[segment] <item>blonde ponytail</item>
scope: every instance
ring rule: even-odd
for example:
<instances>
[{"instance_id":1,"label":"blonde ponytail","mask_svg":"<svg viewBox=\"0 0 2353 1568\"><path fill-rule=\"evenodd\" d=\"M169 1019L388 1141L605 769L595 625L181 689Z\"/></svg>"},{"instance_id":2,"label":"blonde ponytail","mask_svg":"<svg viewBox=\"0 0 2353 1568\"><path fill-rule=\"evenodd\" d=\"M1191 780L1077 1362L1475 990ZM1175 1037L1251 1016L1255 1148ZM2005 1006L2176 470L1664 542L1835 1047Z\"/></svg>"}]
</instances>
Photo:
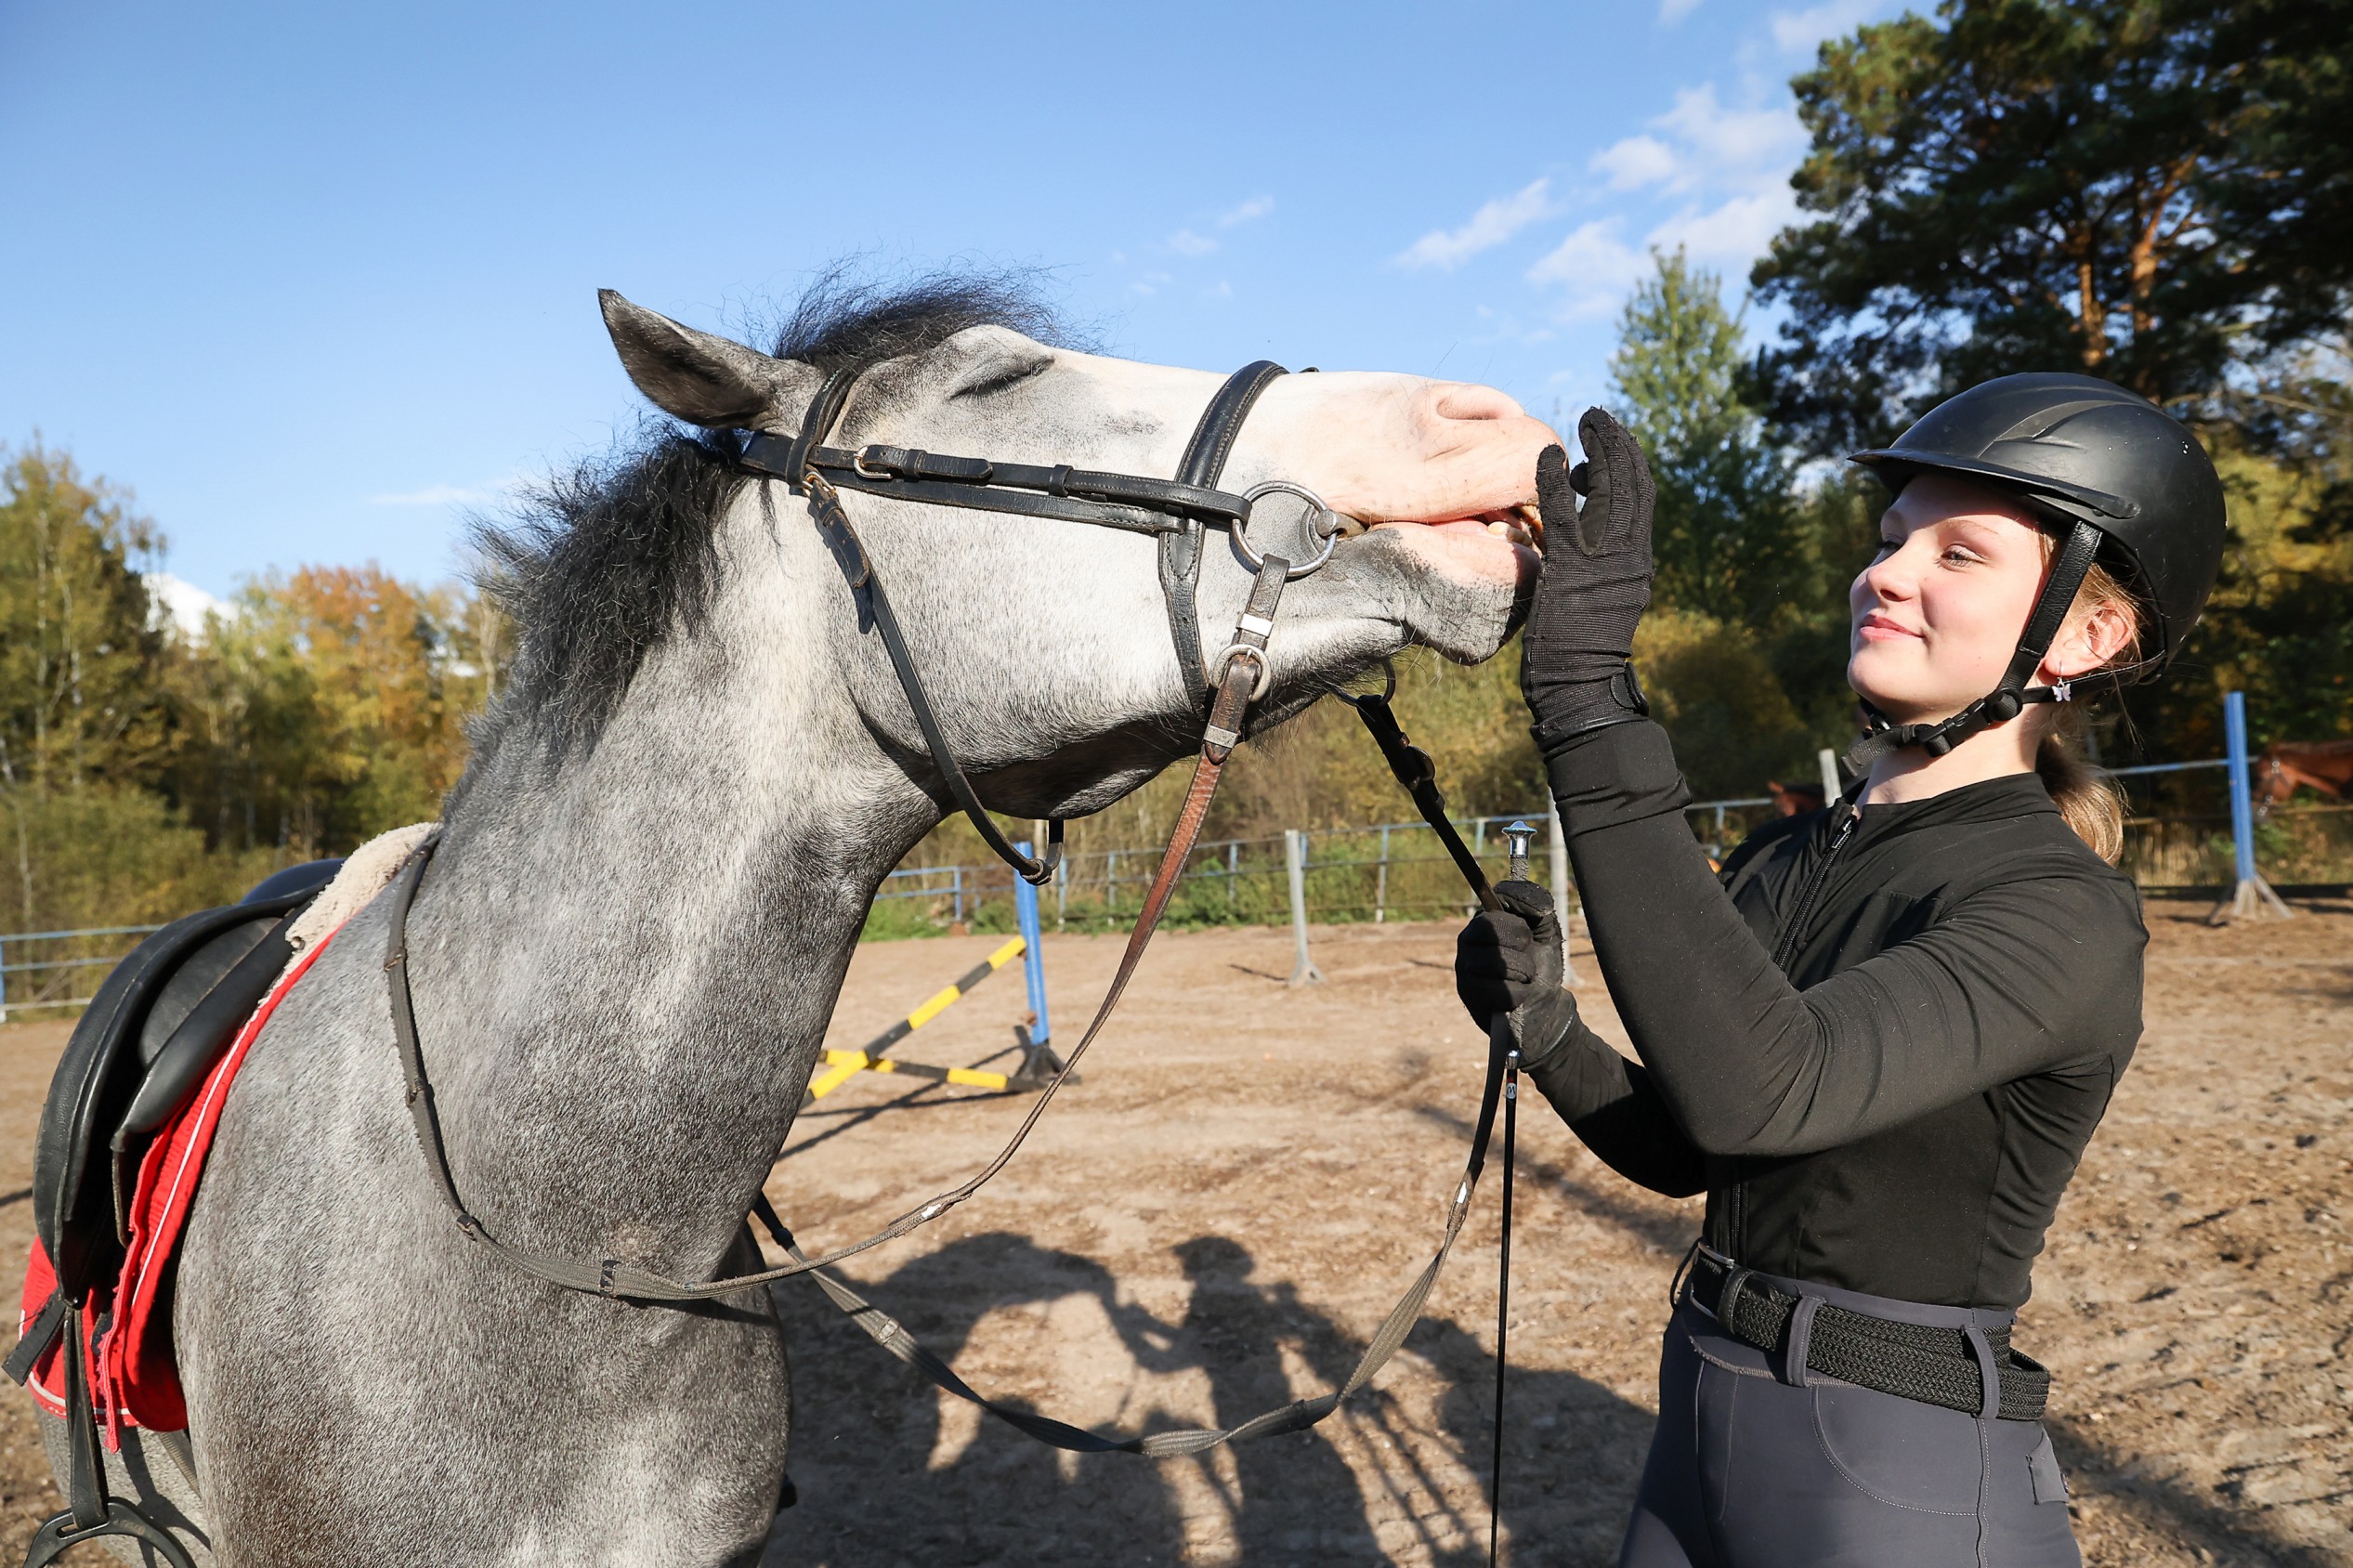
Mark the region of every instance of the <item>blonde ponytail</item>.
<instances>
[{"instance_id":1,"label":"blonde ponytail","mask_svg":"<svg viewBox=\"0 0 2353 1568\"><path fill-rule=\"evenodd\" d=\"M2101 858L2112 866L2120 861L2124 844L2124 796L2112 779L2090 766L2080 750L2087 723L2083 712L2072 704L2060 709L2036 748L2034 768L2068 826Z\"/></svg>"}]
</instances>

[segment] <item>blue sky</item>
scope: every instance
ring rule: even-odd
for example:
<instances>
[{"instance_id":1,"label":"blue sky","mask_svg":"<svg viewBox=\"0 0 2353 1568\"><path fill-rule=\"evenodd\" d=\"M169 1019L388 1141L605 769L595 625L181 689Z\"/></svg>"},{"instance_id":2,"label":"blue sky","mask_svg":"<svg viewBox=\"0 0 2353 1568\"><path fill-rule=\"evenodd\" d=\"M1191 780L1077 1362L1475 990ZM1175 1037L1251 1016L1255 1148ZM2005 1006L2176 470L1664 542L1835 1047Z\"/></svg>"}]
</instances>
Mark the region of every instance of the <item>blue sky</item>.
<instances>
[{"instance_id":1,"label":"blue sky","mask_svg":"<svg viewBox=\"0 0 2353 1568\"><path fill-rule=\"evenodd\" d=\"M428 581L455 572L462 519L521 478L601 448L641 412L603 336L593 291L606 285L699 326L739 329L775 317L816 269L846 255L877 276L961 261L1044 268L1063 314L1114 353L1221 370L1263 355L1295 365L1401 370L1490 381L1546 418L1602 397L1615 314L1655 243L1680 242L1737 281L1791 208L1785 179L1804 148L1785 85L1825 38L1900 8L1884 1L1632 0L1621 5L886 5L693 7L618 5L146 6L21 2L0 8L0 168L10 222L0 248L0 443L40 438L134 493L170 539L169 571L216 595L269 568L371 561Z\"/></svg>"}]
</instances>

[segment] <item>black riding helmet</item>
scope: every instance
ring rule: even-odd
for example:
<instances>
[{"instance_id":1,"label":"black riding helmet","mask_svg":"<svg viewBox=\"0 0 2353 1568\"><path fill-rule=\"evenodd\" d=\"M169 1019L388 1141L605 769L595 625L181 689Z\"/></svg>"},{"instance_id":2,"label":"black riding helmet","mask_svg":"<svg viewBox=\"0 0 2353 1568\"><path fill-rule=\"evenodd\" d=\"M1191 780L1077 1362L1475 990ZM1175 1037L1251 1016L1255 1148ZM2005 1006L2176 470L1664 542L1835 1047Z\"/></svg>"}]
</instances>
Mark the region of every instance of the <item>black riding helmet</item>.
<instances>
[{"instance_id":1,"label":"black riding helmet","mask_svg":"<svg viewBox=\"0 0 2353 1568\"><path fill-rule=\"evenodd\" d=\"M1895 726L1866 706L1871 732L1849 758L1858 767L1884 751L1915 744L1936 756L1979 730L2015 716L2024 702L2070 699L2070 688L2027 686L2095 560L2108 567L2147 607L2143 659L2117 679L2150 679L2162 673L2184 643L2214 584L2227 532L2224 495L2213 464L2192 433L2146 399L2106 381L2079 374L2038 372L2005 376L1960 393L1928 412L1890 447L1854 453L1850 461L1871 467L1895 492L1919 472L1945 472L2016 499L2064 530L2064 542L2003 681L1988 697L1939 724Z\"/></svg>"}]
</instances>

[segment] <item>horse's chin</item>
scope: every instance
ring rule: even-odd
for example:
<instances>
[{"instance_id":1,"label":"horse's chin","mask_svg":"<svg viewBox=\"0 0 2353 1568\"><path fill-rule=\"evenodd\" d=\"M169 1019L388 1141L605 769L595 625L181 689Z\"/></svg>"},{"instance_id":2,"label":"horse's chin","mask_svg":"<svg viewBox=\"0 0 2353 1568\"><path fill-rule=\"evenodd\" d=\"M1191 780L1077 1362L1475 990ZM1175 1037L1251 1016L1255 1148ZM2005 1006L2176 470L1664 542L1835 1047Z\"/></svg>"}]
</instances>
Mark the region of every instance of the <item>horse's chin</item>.
<instances>
[{"instance_id":1,"label":"horse's chin","mask_svg":"<svg viewBox=\"0 0 2353 1568\"><path fill-rule=\"evenodd\" d=\"M1523 620L1542 564L1536 551L1475 520L1435 524L1384 523L1350 543L1342 555L1353 553L1368 567L1376 561L1398 583L1395 608L1411 642L1460 663L1477 663L1494 656Z\"/></svg>"}]
</instances>

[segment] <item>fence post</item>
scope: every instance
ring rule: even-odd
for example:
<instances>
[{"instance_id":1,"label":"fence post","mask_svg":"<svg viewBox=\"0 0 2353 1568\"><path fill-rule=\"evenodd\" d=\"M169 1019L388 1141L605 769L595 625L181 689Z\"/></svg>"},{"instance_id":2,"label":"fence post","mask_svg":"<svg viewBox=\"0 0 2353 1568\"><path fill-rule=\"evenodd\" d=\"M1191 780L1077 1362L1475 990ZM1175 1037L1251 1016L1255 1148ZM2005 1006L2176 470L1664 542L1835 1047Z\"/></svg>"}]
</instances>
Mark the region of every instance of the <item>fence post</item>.
<instances>
[{"instance_id":1,"label":"fence post","mask_svg":"<svg viewBox=\"0 0 2353 1568\"><path fill-rule=\"evenodd\" d=\"M1026 1044L1033 1052L1046 1046L1051 1037L1041 946L1041 924L1037 886L1017 874L1014 880L1017 923L1025 944L1024 965L1032 1023L1027 1032ZM1015 846L1025 856L1034 853L1026 841Z\"/></svg>"},{"instance_id":2,"label":"fence post","mask_svg":"<svg viewBox=\"0 0 2353 1568\"><path fill-rule=\"evenodd\" d=\"M2244 695L2242 690L2225 694L2225 712L2229 793L2234 844L2235 883L2232 893L2215 910L2209 923L2220 924L2231 919L2290 918L2294 913L2261 877L2256 869Z\"/></svg>"},{"instance_id":3,"label":"fence post","mask_svg":"<svg viewBox=\"0 0 2353 1568\"><path fill-rule=\"evenodd\" d=\"M0 942L0 1026L5 1026L7 1020L7 993L6 949L5 942Z\"/></svg>"},{"instance_id":4,"label":"fence post","mask_svg":"<svg viewBox=\"0 0 2353 1568\"><path fill-rule=\"evenodd\" d=\"M1066 907L1068 887L1076 873L1069 858L1066 856L1055 878L1057 900L1057 933L1064 931L1066 925Z\"/></svg>"},{"instance_id":5,"label":"fence post","mask_svg":"<svg viewBox=\"0 0 2353 1568\"><path fill-rule=\"evenodd\" d=\"M1841 785L1837 755L1831 748L1822 748L1818 753L1818 762L1826 805L1834 804L1840 798Z\"/></svg>"},{"instance_id":6,"label":"fence post","mask_svg":"<svg viewBox=\"0 0 2353 1568\"><path fill-rule=\"evenodd\" d=\"M1549 869L1562 941L1563 982L1571 987L1577 983L1569 952L1571 902L1567 851L1563 827L1556 804L1549 804Z\"/></svg>"},{"instance_id":7,"label":"fence post","mask_svg":"<svg viewBox=\"0 0 2353 1568\"><path fill-rule=\"evenodd\" d=\"M1385 922L1385 898L1392 830L1390 825L1383 825L1380 830L1379 858L1376 870L1375 923Z\"/></svg>"},{"instance_id":8,"label":"fence post","mask_svg":"<svg viewBox=\"0 0 2353 1568\"><path fill-rule=\"evenodd\" d=\"M1295 966L1287 983L1292 987L1323 982L1324 977L1310 957L1304 892L1306 836L1301 830L1285 829L1285 847L1288 885L1295 940Z\"/></svg>"},{"instance_id":9,"label":"fence post","mask_svg":"<svg viewBox=\"0 0 2353 1568\"><path fill-rule=\"evenodd\" d=\"M953 920L955 923L963 924L965 918L962 867L959 865L951 868L951 885L953 899Z\"/></svg>"}]
</instances>

